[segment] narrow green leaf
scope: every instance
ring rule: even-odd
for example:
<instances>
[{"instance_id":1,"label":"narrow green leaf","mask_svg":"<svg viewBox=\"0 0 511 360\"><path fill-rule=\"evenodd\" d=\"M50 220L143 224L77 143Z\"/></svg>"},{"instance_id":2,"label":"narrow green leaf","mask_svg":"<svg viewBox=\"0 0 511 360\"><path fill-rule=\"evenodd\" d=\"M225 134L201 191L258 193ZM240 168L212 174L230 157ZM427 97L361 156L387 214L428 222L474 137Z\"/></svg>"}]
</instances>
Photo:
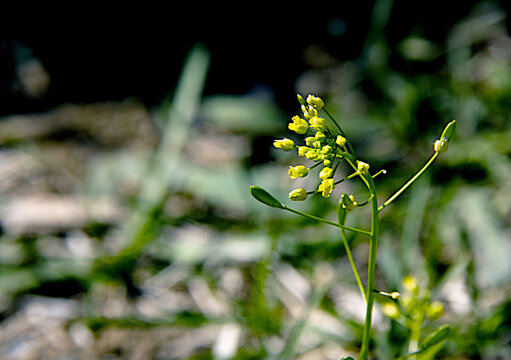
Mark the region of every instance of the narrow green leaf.
<instances>
[{"instance_id":1,"label":"narrow green leaf","mask_svg":"<svg viewBox=\"0 0 511 360\"><path fill-rule=\"evenodd\" d=\"M449 142L453 135L456 127L456 120L454 120L452 121L446 125L440 138L440 139L444 139L448 142Z\"/></svg>"},{"instance_id":2,"label":"narrow green leaf","mask_svg":"<svg viewBox=\"0 0 511 360\"><path fill-rule=\"evenodd\" d=\"M257 186L250 186L250 192L253 197L262 203L271 207L282 209L286 208L285 207L282 203L265 190Z\"/></svg>"},{"instance_id":3,"label":"narrow green leaf","mask_svg":"<svg viewBox=\"0 0 511 360\"><path fill-rule=\"evenodd\" d=\"M450 334L450 329L449 325L444 325L437 329L422 341L419 347L419 351L424 351L429 348L443 341L445 341Z\"/></svg>"}]
</instances>

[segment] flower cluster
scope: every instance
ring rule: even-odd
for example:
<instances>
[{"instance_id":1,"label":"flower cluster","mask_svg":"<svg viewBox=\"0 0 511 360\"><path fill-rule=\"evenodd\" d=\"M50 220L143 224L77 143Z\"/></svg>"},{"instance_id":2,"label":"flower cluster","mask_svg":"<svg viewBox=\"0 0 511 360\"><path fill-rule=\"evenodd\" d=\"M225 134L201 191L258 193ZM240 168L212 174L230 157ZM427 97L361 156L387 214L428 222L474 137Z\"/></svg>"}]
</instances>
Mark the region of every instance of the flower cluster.
<instances>
[{"instance_id":1,"label":"flower cluster","mask_svg":"<svg viewBox=\"0 0 511 360\"><path fill-rule=\"evenodd\" d=\"M319 113L323 108L324 104L323 100L319 97L309 94L305 100L301 95L297 95L301 108L302 114L293 116L288 126L290 130L300 135L304 135L304 145L296 146L293 140L286 138L279 140L275 140L274 146L285 151L290 151L296 148L298 156L317 163L309 168L304 165L290 166L288 173L292 179L301 178L307 176L310 170L318 166L323 166L318 175L321 181L316 190L308 193L303 189L299 189L293 190L290 194L290 199L300 201L306 199L308 194L317 192L321 193L323 197L328 198L335 187L336 183L333 178L340 160L350 155L346 147L347 140L342 134L337 134L329 128L328 124L325 118L321 117ZM356 161L356 172L359 174L367 174L369 170L369 165L360 161Z\"/></svg>"}]
</instances>

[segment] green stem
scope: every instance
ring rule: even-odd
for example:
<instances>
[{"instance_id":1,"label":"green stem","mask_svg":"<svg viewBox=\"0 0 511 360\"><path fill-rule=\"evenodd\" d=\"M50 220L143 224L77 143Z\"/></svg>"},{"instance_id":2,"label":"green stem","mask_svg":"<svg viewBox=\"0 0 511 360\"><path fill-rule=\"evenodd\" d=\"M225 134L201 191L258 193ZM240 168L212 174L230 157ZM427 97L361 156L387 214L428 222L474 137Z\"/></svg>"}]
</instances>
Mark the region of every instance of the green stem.
<instances>
[{"instance_id":1,"label":"green stem","mask_svg":"<svg viewBox=\"0 0 511 360\"><path fill-rule=\"evenodd\" d=\"M420 177L434 161L439 154L439 152L435 152L434 154L419 172L418 172L406 183L393 195L378 208L379 212L391 203L402 193Z\"/></svg>"},{"instance_id":2,"label":"green stem","mask_svg":"<svg viewBox=\"0 0 511 360\"><path fill-rule=\"evenodd\" d=\"M350 263L354 274L362 296L363 297L365 302L367 302L367 297L365 293L364 286L362 282L355 264L349 245L347 241L347 238L344 230L341 230L342 238L343 243Z\"/></svg>"},{"instance_id":3,"label":"green stem","mask_svg":"<svg viewBox=\"0 0 511 360\"><path fill-rule=\"evenodd\" d=\"M371 232L343 225L338 224L334 222L312 215L284 206L282 209L287 210L294 213L308 218L328 224L334 226L350 231L358 233L369 236L371 236Z\"/></svg>"},{"instance_id":4,"label":"green stem","mask_svg":"<svg viewBox=\"0 0 511 360\"><path fill-rule=\"evenodd\" d=\"M323 109L324 111L338 129L341 135L346 139L346 143L351 153L352 154L356 156L356 154L351 144L346 135L338 123L333 117L326 109L324 106Z\"/></svg>"},{"instance_id":5,"label":"green stem","mask_svg":"<svg viewBox=\"0 0 511 360\"><path fill-rule=\"evenodd\" d=\"M372 197L371 201L372 207L372 220L370 240L369 260L368 267L367 290L366 289L367 300L366 317L362 340L362 348L358 360L367 360L369 351L370 335L372 320L372 316L374 301L374 285L377 250L379 227L379 219L378 204L375 186L372 177L367 173L363 178L370 191Z\"/></svg>"}]
</instances>

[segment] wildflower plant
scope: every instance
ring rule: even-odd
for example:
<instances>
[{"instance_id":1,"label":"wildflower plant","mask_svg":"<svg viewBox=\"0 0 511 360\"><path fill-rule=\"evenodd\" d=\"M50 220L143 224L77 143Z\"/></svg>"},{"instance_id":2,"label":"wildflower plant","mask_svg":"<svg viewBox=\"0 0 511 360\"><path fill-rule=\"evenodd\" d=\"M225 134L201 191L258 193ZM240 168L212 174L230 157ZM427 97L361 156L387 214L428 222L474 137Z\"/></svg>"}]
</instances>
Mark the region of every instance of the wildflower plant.
<instances>
[{"instance_id":1,"label":"wildflower plant","mask_svg":"<svg viewBox=\"0 0 511 360\"><path fill-rule=\"evenodd\" d=\"M276 208L289 211L298 215L340 228L343 243L361 294L366 303L366 312L359 360L368 360L373 308L376 294L387 296L396 301L399 299L399 293L375 290L374 284L379 228L379 213L390 204L422 175L438 156L448 149L448 144L453 135L456 124L455 120L448 123L440 137L433 145L433 155L419 171L387 200L379 205L374 178L387 172L382 169L373 172L370 164L358 158L353 146L338 123L325 108L324 100L317 96L309 94L305 100L301 95L297 95L302 114L293 116L288 126L289 130L303 136L303 144L296 145L293 140L286 138L275 140L274 146L284 151L297 151L298 157L303 158L303 164L289 167L288 173L291 179L302 178L308 176L317 176L318 180L316 188L309 190L297 188L288 193L291 201L304 201L309 197L317 194L325 198L333 198L343 182L356 178L360 179L369 192L369 196L362 201L353 194L342 193L338 196L337 215L337 223L289 207L258 186L251 186L250 191L253 197L264 204ZM347 241L346 230L369 238L369 255L367 277L365 287L360 277ZM362 206L371 206L371 224L369 230L346 226L348 213ZM352 173L340 179L335 177L344 162ZM409 349L414 352L404 356L414 356L430 348L420 344ZM428 343L436 345L440 343L447 332L443 331ZM327 117L334 126L328 126Z\"/></svg>"}]
</instances>

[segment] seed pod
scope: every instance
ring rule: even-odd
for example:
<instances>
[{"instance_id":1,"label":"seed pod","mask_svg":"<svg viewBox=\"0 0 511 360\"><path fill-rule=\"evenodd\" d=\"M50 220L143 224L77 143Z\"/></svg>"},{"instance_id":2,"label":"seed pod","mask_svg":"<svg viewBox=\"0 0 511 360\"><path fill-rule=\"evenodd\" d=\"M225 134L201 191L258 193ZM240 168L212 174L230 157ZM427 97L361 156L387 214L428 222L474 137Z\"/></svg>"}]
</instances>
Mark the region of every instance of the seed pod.
<instances>
[{"instance_id":1,"label":"seed pod","mask_svg":"<svg viewBox=\"0 0 511 360\"><path fill-rule=\"evenodd\" d=\"M341 198L337 206L337 215L338 221L340 225L344 225L347 217L347 210L345 206L344 205L344 198L347 197L347 194L342 194Z\"/></svg>"}]
</instances>

